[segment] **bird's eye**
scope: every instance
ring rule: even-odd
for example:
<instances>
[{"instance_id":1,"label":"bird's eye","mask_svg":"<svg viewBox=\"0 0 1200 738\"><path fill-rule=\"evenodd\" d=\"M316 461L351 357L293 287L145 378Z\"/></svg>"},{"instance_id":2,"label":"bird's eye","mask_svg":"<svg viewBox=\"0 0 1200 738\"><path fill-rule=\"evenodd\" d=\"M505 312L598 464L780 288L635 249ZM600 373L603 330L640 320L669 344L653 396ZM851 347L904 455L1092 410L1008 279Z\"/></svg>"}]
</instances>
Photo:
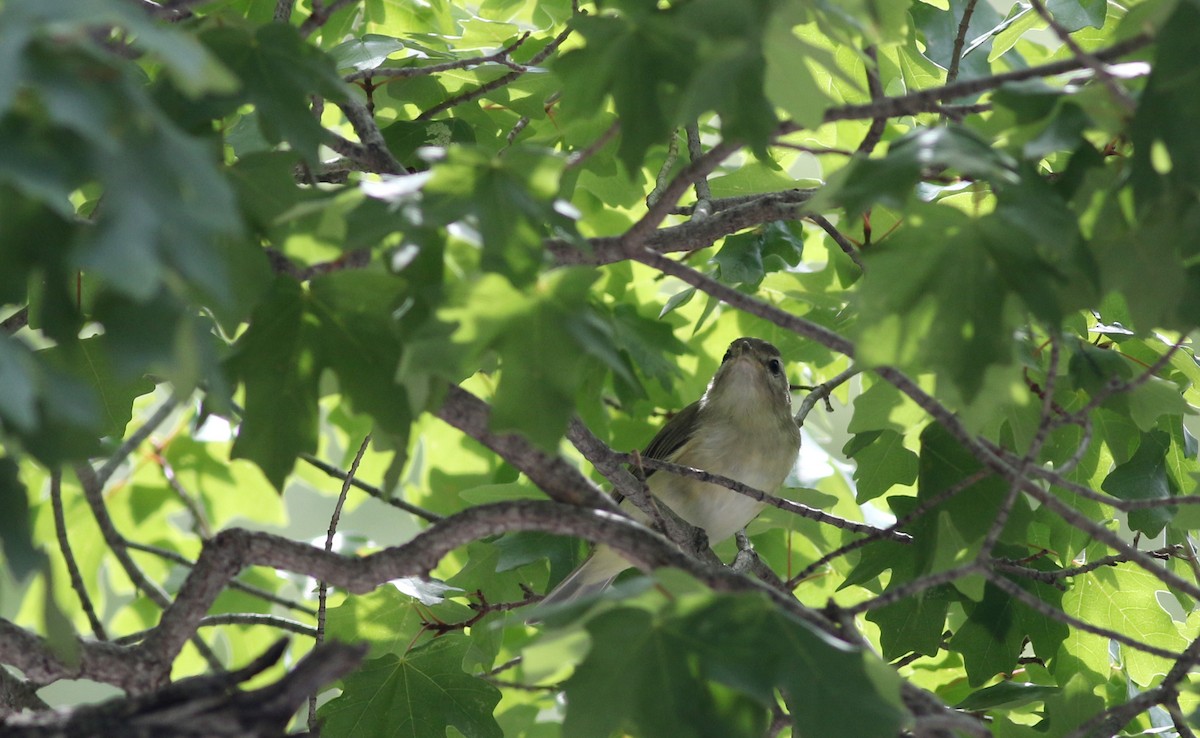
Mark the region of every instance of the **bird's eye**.
<instances>
[{"instance_id":1,"label":"bird's eye","mask_svg":"<svg viewBox=\"0 0 1200 738\"><path fill-rule=\"evenodd\" d=\"M778 359L774 359L774 358L768 361L767 366L771 373L776 376L780 376L782 369L782 365Z\"/></svg>"}]
</instances>

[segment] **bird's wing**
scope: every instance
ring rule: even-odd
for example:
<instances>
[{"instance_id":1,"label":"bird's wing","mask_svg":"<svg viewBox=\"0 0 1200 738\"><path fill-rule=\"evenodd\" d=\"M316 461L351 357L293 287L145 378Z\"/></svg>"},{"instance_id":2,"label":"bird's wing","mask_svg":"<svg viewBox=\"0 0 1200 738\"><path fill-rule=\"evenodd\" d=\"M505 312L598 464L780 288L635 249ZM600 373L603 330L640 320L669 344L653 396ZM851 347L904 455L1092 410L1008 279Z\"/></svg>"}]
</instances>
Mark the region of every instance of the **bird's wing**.
<instances>
[{"instance_id":1,"label":"bird's wing","mask_svg":"<svg viewBox=\"0 0 1200 738\"><path fill-rule=\"evenodd\" d=\"M701 404L697 401L687 406L672 417L658 432L642 452L643 457L661 460L669 460L675 452L689 440L694 432ZM649 477L655 470L646 470L645 476Z\"/></svg>"}]
</instances>

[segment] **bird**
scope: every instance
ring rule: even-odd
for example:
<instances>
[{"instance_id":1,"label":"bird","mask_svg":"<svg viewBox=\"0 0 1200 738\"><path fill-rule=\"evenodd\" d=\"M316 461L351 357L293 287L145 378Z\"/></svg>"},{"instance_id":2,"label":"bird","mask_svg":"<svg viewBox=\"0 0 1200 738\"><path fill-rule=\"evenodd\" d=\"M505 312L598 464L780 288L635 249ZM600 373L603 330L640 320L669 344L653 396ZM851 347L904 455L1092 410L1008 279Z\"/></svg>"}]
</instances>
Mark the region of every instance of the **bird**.
<instances>
[{"instance_id":1,"label":"bird","mask_svg":"<svg viewBox=\"0 0 1200 738\"><path fill-rule=\"evenodd\" d=\"M779 350L766 340L742 336L731 343L702 397L674 415L659 431L641 453L645 458L662 460L728 477L751 487L771 493L781 486L796 462L801 442L800 430L792 414L790 385ZM689 524L704 529L711 544L719 543L743 528L758 515L766 504L722 486L662 471L649 471L645 477L648 491ZM596 546L588 558L543 598L538 610L587 597L607 587L622 572L632 566L615 550L603 544ZM645 524L646 515L626 500L621 507Z\"/></svg>"}]
</instances>

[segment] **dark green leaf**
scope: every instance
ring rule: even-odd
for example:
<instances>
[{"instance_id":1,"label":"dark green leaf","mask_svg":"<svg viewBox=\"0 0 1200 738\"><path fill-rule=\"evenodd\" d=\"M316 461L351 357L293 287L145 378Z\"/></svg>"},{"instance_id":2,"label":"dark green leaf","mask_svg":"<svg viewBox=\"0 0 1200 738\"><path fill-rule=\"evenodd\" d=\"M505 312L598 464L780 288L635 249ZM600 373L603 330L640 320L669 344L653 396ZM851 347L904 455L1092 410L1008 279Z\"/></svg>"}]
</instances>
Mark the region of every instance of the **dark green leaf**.
<instances>
[{"instance_id":1,"label":"dark green leaf","mask_svg":"<svg viewBox=\"0 0 1200 738\"><path fill-rule=\"evenodd\" d=\"M17 429L27 431L32 430L36 422L36 399L37 389L35 375L35 362L29 351L20 343L6 337L0 337L0 387L5 388L0 394L0 418Z\"/></svg>"},{"instance_id":2,"label":"dark green leaf","mask_svg":"<svg viewBox=\"0 0 1200 738\"><path fill-rule=\"evenodd\" d=\"M1169 433L1157 430L1144 434L1136 452L1131 459L1115 468L1102 482L1101 489L1115 497L1126 500L1158 500L1170 498L1173 493L1172 484L1166 470L1166 456L1170 443ZM1157 536L1170 521L1175 511L1170 506L1131 511L1128 516L1130 528L1150 536Z\"/></svg>"},{"instance_id":3,"label":"dark green leaf","mask_svg":"<svg viewBox=\"0 0 1200 738\"><path fill-rule=\"evenodd\" d=\"M1045 6L1055 19L1059 23L1069 32L1074 32L1088 26L1095 28L1100 28L1104 25L1108 3L1104 0L1048 0Z\"/></svg>"},{"instance_id":4,"label":"dark green leaf","mask_svg":"<svg viewBox=\"0 0 1200 738\"><path fill-rule=\"evenodd\" d=\"M939 171L949 169L971 178L988 180L998 187L1017 184L1016 162L971 131L962 127L950 126L916 130L892 144L886 157L879 159L858 159L833 192L822 197L831 197L853 215L857 215L877 203L896 208L903 208L913 193L922 173L929 170Z\"/></svg>"},{"instance_id":5,"label":"dark green leaf","mask_svg":"<svg viewBox=\"0 0 1200 738\"><path fill-rule=\"evenodd\" d=\"M462 664L471 643L466 636L447 635L400 655L391 653L368 661L356 672L344 680L342 694L324 705L319 712L325 729L336 735L363 733L376 736L407 736L413 738L443 738L451 725L468 738L500 738L502 731L491 714L501 697L499 689L463 671Z\"/></svg>"},{"instance_id":6,"label":"dark green leaf","mask_svg":"<svg viewBox=\"0 0 1200 738\"><path fill-rule=\"evenodd\" d=\"M383 128L381 132L390 151L402 162L414 167L418 166L417 149L426 146L446 147L453 143L476 143L475 131L461 119L451 118L443 120L413 121L397 121Z\"/></svg>"},{"instance_id":7,"label":"dark green leaf","mask_svg":"<svg viewBox=\"0 0 1200 738\"><path fill-rule=\"evenodd\" d=\"M856 327L860 360L869 364L918 365L943 371L970 400L981 388L987 367L1010 362L1013 346L1009 338L1012 328L1005 310L1005 288L999 267L979 254L987 249L977 223L955 208L940 206L910 207L905 227L865 253L867 268L857 298L862 317Z\"/></svg>"},{"instance_id":8,"label":"dark green leaf","mask_svg":"<svg viewBox=\"0 0 1200 738\"><path fill-rule=\"evenodd\" d=\"M844 449L844 453L855 460L856 501L860 503L882 496L895 484L908 485L917 480L918 456L904 446L903 437L894 431L886 430L877 434L873 441L851 452Z\"/></svg>"},{"instance_id":9,"label":"dark green leaf","mask_svg":"<svg viewBox=\"0 0 1200 738\"><path fill-rule=\"evenodd\" d=\"M404 389L396 385L394 378L399 365L402 350L398 325L392 316L407 298L404 283L391 275L372 271L357 270L337 272L312 280L309 290L308 308L318 323L312 335L316 360L323 366L332 368L338 376L339 386L357 411L371 415L383 431L398 436L406 436L412 417Z\"/></svg>"},{"instance_id":10,"label":"dark green leaf","mask_svg":"<svg viewBox=\"0 0 1200 738\"><path fill-rule=\"evenodd\" d=\"M956 705L956 709L971 711L978 711L1001 707L1015 707L1032 702L1042 701L1059 692L1059 688L1029 683L1010 681L1003 681L998 684L978 690Z\"/></svg>"},{"instance_id":11,"label":"dark green leaf","mask_svg":"<svg viewBox=\"0 0 1200 738\"><path fill-rule=\"evenodd\" d=\"M331 59L305 42L290 24L273 23L261 26L252 36L245 30L228 26L209 29L200 35L204 44L236 74L242 85L241 93L257 108L259 124L267 140L276 143L285 140L308 161L315 161L317 149L324 136L321 126L309 109L310 96L316 94L334 101L345 100L348 93Z\"/></svg>"},{"instance_id":12,"label":"dark green leaf","mask_svg":"<svg viewBox=\"0 0 1200 738\"><path fill-rule=\"evenodd\" d=\"M8 570L19 583L31 572L39 568L45 558L32 538L32 522L30 515L27 490L18 477L19 470L16 462L10 457L3 455L0 459L0 547Z\"/></svg>"},{"instance_id":13,"label":"dark green leaf","mask_svg":"<svg viewBox=\"0 0 1200 738\"><path fill-rule=\"evenodd\" d=\"M105 348L103 337L94 337L80 341L75 347L57 347L39 352L39 358L69 372L81 381L98 403L98 414L89 419L85 408L79 408L71 415L95 429L96 436L121 436L132 415L133 399L154 390L154 383L143 377L118 376L113 370L111 359Z\"/></svg>"},{"instance_id":14,"label":"dark green leaf","mask_svg":"<svg viewBox=\"0 0 1200 738\"><path fill-rule=\"evenodd\" d=\"M913 653L933 656L941 649L946 625L946 617L951 603L956 599L951 588L944 586L928 590L915 597L907 598L893 604L873 610L867 614L867 619L880 627L880 641L883 658L891 660Z\"/></svg>"},{"instance_id":15,"label":"dark green leaf","mask_svg":"<svg viewBox=\"0 0 1200 738\"><path fill-rule=\"evenodd\" d=\"M280 490L298 455L316 451L317 390L320 368L310 340L311 328L304 320L304 306L300 286L288 277L278 277L270 293L252 316L250 327L239 339L227 364L233 376L245 384L245 413L231 454L233 458L245 458L255 462L275 487Z\"/></svg>"}]
</instances>

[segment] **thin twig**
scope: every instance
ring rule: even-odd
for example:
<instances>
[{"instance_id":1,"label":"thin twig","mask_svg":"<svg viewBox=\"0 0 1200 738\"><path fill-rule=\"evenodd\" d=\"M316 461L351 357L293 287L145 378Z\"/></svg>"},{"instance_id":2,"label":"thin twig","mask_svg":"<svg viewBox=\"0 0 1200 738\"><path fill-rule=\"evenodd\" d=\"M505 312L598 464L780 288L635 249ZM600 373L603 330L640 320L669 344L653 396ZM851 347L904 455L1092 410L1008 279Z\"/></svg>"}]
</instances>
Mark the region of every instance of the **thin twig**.
<instances>
[{"instance_id":1,"label":"thin twig","mask_svg":"<svg viewBox=\"0 0 1200 738\"><path fill-rule=\"evenodd\" d=\"M1042 400L1042 407L1037 430L1015 472L1019 477L1024 478L1029 468L1034 465L1048 437L1050 429L1054 426L1054 395L1056 387L1061 351L1060 341L1055 333L1050 332L1050 354ZM997 511L978 553L980 560L991 557L992 552L1009 519L1012 510L1021 492L1021 485L1014 480Z\"/></svg>"},{"instance_id":2,"label":"thin twig","mask_svg":"<svg viewBox=\"0 0 1200 738\"><path fill-rule=\"evenodd\" d=\"M875 45L870 45L865 49L866 63L866 74L869 93L873 101L883 99L885 95L878 67L878 53ZM855 152L864 156L870 155L881 139L886 127L888 118L881 116L873 119L864 137Z\"/></svg>"},{"instance_id":3,"label":"thin twig","mask_svg":"<svg viewBox=\"0 0 1200 738\"><path fill-rule=\"evenodd\" d=\"M907 514L883 530L889 533L903 530L918 518L986 478L990 474L985 470L980 470L958 482L920 504ZM817 571L821 567L836 559L875 541L884 539L880 536L868 536L850 542L820 557L788 580L788 589L793 589Z\"/></svg>"},{"instance_id":4,"label":"thin twig","mask_svg":"<svg viewBox=\"0 0 1200 738\"><path fill-rule=\"evenodd\" d=\"M1042 0L1030 0L1033 7L1079 62L1092 70L1127 116L1132 114L1136 107L1136 103L1127 91L1119 85L1114 77L1100 60L1080 46L1070 33L1049 11Z\"/></svg>"},{"instance_id":5,"label":"thin twig","mask_svg":"<svg viewBox=\"0 0 1200 738\"><path fill-rule=\"evenodd\" d=\"M312 13L300 26L299 32L302 37L307 37L325 24L333 14L352 3L358 2L360 0L335 0L328 6L314 2Z\"/></svg>"},{"instance_id":6,"label":"thin twig","mask_svg":"<svg viewBox=\"0 0 1200 738\"><path fill-rule=\"evenodd\" d=\"M959 23L952 50L949 66L947 71L946 84L949 85L957 80L967 33L977 0L968 0Z\"/></svg>"},{"instance_id":7,"label":"thin twig","mask_svg":"<svg viewBox=\"0 0 1200 738\"><path fill-rule=\"evenodd\" d=\"M0 322L0 332L10 336L29 324L29 308L26 306L21 308Z\"/></svg>"},{"instance_id":8,"label":"thin twig","mask_svg":"<svg viewBox=\"0 0 1200 738\"><path fill-rule=\"evenodd\" d=\"M114 454L106 460L96 472L96 482L101 488L106 485L119 466L161 425L180 404L180 399L172 394L134 433L128 436Z\"/></svg>"},{"instance_id":9,"label":"thin twig","mask_svg":"<svg viewBox=\"0 0 1200 738\"><path fill-rule=\"evenodd\" d=\"M877 596L843 609L849 615L857 615L896 603L932 588L969 576L983 573L984 569L977 561L946 570L926 575L889 589Z\"/></svg>"},{"instance_id":10,"label":"thin twig","mask_svg":"<svg viewBox=\"0 0 1200 738\"><path fill-rule=\"evenodd\" d=\"M839 231L830 221L820 214L813 213L806 216L806 218L821 227L862 272L866 273L866 268L858 251L854 244Z\"/></svg>"},{"instance_id":11,"label":"thin twig","mask_svg":"<svg viewBox=\"0 0 1200 738\"><path fill-rule=\"evenodd\" d=\"M302 603L284 598L266 590L233 579L229 583L229 587L241 591L270 603L284 607L294 611L312 616L316 616L316 610ZM159 547L134 541L125 541L128 548L156 556L188 568L194 567L197 563L173 551Z\"/></svg>"},{"instance_id":12,"label":"thin twig","mask_svg":"<svg viewBox=\"0 0 1200 738\"><path fill-rule=\"evenodd\" d=\"M227 613L206 616L198 622L198 627L212 627L226 625L266 626L309 637L315 637L317 632L315 628L298 621L273 615L260 613ZM127 634L113 640L116 645L129 646L143 641L152 629Z\"/></svg>"},{"instance_id":13,"label":"thin twig","mask_svg":"<svg viewBox=\"0 0 1200 738\"><path fill-rule=\"evenodd\" d=\"M510 55L529 38L529 32L525 32L509 45L489 55L467 58L422 67L377 67L370 69L357 71L345 77L346 81L351 82L371 78L406 79L492 63L504 65L520 73L527 72L527 68L512 61Z\"/></svg>"},{"instance_id":14,"label":"thin twig","mask_svg":"<svg viewBox=\"0 0 1200 738\"><path fill-rule=\"evenodd\" d=\"M450 98L424 111L415 120L428 120L444 111L479 98L516 80L526 72L520 71L513 71L483 85ZM557 50L569 36L572 30L569 26L559 34L539 52L532 57L524 66L526 69L537 66Z\"/></svg>"},{"instance_id":15,"label":"thin twig","mask_svg":"<svg viewBox=\"0 0 1200 738\"><path fill-rule=\"evenodd\" d=\"M103 487L93 469L87 463L80 463L75 466L76 475L80 482L87 502L100 529L106 544L116 557L122 568L136 588L156 605L165 610L171 606L171 600L164 590L156 583L148 578L132 558L128 550L128 542L117 530L107 510L103 496ZM189 639L213 671L221 672L225 669L217 656L203 640L193 633Z\"/></svg>"},{"instance_id":16,"label":"thin twig","mask_svg":"<svg viewBox=\"0 0 1200 738\"><path fill-rule=\"evenodd\" d=\"M108 640L105 630L95 611L92 601L84 583L76 560L69 542L62 498L62 473L60 469L53 469L50 478L50 494L59 548L68 571L71 584L79 599L95 638L100 641Z\"/></svg>"},{"instance_id":17,"label":"thin twig","mask_svg":"<svg viewBox=\"0 0 1200 738\"><path fill-rule=\"evenodd\" d=\"M371 435L367 434L361 443L344 481L331 517L324 546L325 552L332 552L341 513L354 477L370 442ZM322 579L319 584L318 595L317 625L315 633L315 645L320 646L324 641L326 621L328 584ZM308 702L308 720L309 730L315 733L318 729L317 714L317 694L312 694Z\"/></svg>"},{"instance_id":18,"label":"thin twig","mask_svg":"<svg viewBox=\"0 0 1200 738\"><path fill-rule=\"evenodd\" d=\"M659 167L656 177L655 186L647 195L645 200L648 207L653 207L661 198L671 180L669 175L678 160L679 148L678 130L673 130L667 144L667 149L663 161ZM701 157L699 155L692 159L693 163Z\"/></svg>"},{"instance_id":19,"label":"thin twig","mask_svg":"<svg viewBox=\"0 0 1200 738\"><path fill-rule=\"evenodd\" d=\"M159 467L168 486L176 495L191 515L193 523L193 531L201 538L212 537L212 528L201 502L187 490L177 476L173 467L164 455L165 447L156 444L154 458Z\"/></svg>"},{"instance_id":20,"label":"thin twig","mask_svg":"<svg viewBox=\"0 0 1200 738\"><path fill-rule=\"evenodd\" d=\"M1015 70L988 77L956 81L940 87L920 91L897 97L890 97L868 103L837 106L827 109L823 118L824 123L846 120L872 119L881 116L893 117L938 112L942 102L995 89L1012 82L1049 77L1079 70L1085 66L1078 59L1072 58L1037 66ZM1148 34L1138 34L1092 54L1101 61L1110 61L1132 53L1150 44L1154 38ZM804 129L799 123L787 122L779 127L775 135L785 135Z\"/></svg>"},{"instance_id":21,"label":"thin twig","mask_svg":"<svg viewBox=\"0 0 1200 738\"><path fill-rule=\"evenodd\" d=\"M564 168L571 169L580 166L604 148L620 131L620 124L619 120L614 120L612 124L607 128L603 134L585 148L574 152L569 156Z\"/></svg>"},{"instance_id":22,"label":"thin twig","mask_svg":"<svg viewBox=\"0 0 1200 738\"><path fill-rule=\"evenodd\" d=\"M845 519L806 505L772 495L730 478L702 470L672 463L657 459L642 458L641 463L650 468L698 480L720 486L782 510L841 529L859 533L874 535L903 543L911 542L911 536L902 532L878 528L874 526Z\"/></svg>"},{"instance_id":23,"label":"thin twig","mask_svg":"<svg viewBox=\"0 0 1200 738\"><path fill-rule=\"evenodd\" d=\"M686 126L686 132L689 157L692 162L697 161L703 154L698 125L694 120ZM698 209L705 203L711 201L712 193L706 176L701 176L694 183L698 203L697 204ZM695 217L703 217L709 213L706 211L693 213Z\"/></svg>"},{"instance_id":24,"label":"thin twig","mask_svg":"<svg viewBox=\"0 0 1200 738\"><path fill-rule=\"evenodd\" d=\"M388 494L379 488L352 477L340 469L323 461L309 453L302 453L299 458L328 475L343 481L350 479L352 486L389 505L431 522L441 520L443 516Z\"/></svg>"},{"instance_id":25,"label":"thin twig","mask_svg":"<svg viewBox=\"0 0 1200 738\"><path fill-rule=\"evenodd\" d=\"M801 402L794 416L797 425L802 427L808 415L817 403L830 397L833 390L861 372L861 368L851 366L831 379L812 388Z\"/></svg>"}]
</instances>

